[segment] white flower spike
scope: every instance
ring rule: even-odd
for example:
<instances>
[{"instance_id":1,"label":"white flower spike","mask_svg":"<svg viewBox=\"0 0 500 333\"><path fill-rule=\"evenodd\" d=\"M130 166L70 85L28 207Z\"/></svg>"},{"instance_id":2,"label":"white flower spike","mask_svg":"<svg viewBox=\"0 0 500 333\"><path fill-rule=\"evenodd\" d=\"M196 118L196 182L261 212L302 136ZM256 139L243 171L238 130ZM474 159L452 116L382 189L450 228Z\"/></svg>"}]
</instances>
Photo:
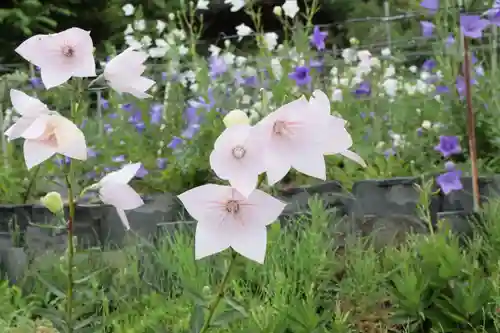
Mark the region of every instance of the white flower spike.
<instances>
[{"instance_id":1,"label":"white flower spike","mask_svg":"<svg viewBox=\"0 0 500 333\"><path fill-rule=\"evenodd\" d=\"M142 76L142 75L146 68L144 63L148 57L147 53L143 51L138 51L133 48L129 48L109 61L105 67L103 75L109 86L119 93L129 93L140 99L151 97L151 95L144 93L155 84L155 81Z\"/></svg>"},{"instance_id":2,"label":"white flower spike","mask_svg":"<svg viewBox=\"0 0 500 333\"><path fill-rule=\"evenodd\" d=\"M103 203L111 205L115 207L120 218L124 226L127 230L130 230L130 226L126 215L125 210L135 209L145 204L139 194L128 184L133 177L134 177L141 166L141 163L126 164L122 169L110 173L103 177L96 186L99 190L99 195L100 199Z\"/></svg>"}]
</instances>

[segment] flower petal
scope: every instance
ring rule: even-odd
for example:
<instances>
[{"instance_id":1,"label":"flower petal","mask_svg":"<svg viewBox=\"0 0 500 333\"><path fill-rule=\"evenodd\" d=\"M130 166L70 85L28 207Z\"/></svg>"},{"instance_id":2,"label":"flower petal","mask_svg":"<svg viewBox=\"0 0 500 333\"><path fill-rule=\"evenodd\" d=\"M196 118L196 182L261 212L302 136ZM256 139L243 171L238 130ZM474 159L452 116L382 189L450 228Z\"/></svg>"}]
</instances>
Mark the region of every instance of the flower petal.
<instances>
[{"instance_id":1,"label":"flower petal","mask_svg":"<svg viewBox=\"0 0 500 333\"><path fill-rule=\"evenodd\" d=\"M195 242L195 260L201 259L206 257L223 251L229 247L232 234L227 232L224 224L215 225L215 226L203 223L198 223L196 227Z\"/></svg>"},{"instance_id":2,"label":"flower petal","mask_svg":"<svg viewBox=\"0 0 500 333\"><path fill-rule=\"evenodd\" d=\"M59 115L53 115L51 121L55 128L54 132L58 143L58 153L74 159L83 160L87 160L87 146L84 134L71 120Z\"/></svg>"},{"instance_id":3,"label":"flower petal","mask_svg":"<svg viewBox=\"0 0 500 333\"><path fill-rule=\"evenodd\" d=\"M235 125L225 129L217 139L214 144L214 149L210 156L210 166L219 178L229 181L232 187L238 190L243 196L247 197L256 187L259 174L265 171L265 166L262 158L260 145L257 139L253 135L251 136L253 128L249 125ZM243 156L239 159L235 158L233 154L233 150L238 147L244 151Z\"/></svg>"},{"instance_id":4,"label":"flower petal","mask_svg":"<svg viewBox=\"0 0 500 333\"><path fill-rule=\"evenodd\" d=\"M248 200L248 204L243 206L244 221L251 221L251 223L260 226L266 226L276 221L280 215L283 211L286 205L287 204L262 191L257 189L249 196Z\"/></svg>"},{"instance_id":5,"label":"flower petal","mask_svg":"<svg viewBox=\"0 0 500 333\"><path fill-rule=\"evenodd\" d=\"M367 167L367 165L365 161L357 154L349 150L347 150L345 151L340 153L340 154L349 159L359 164L364 167Z\"/></svg>"},{"instance_id":6,"label":"flower petal","mask_svg":"<svg viewBox=\"0 0 500 333\"><path fill-rule=\"evenodd\" d=\"M112 183L127 184L134 178L138 171L141 167L142 163L132 163L124 166L119 170L111 172L103 177L100 182L102 184L109 182Z\"/></svg>"},{"instance_id":7,"label":"flower petal","mask_svg":"<svg viewBox=\"0 0 500 333\"><path fill-rule=\"evenodd\" d=\"M319 90L315 90L312 94L312 96L309 101L310 107L315 110L326 113L326 114L330 115L330 107L331 107L329 99L325 93L323 91Z\"/></svg>"},{"instance_id":8,"label":"flower petal","mask_svg":"<svg viewBox=\"0 0 500 333\"><path fill-rule=\"evenodd\" d=\"M310 149L302 149L304 150L297 151L292 162L292 167L303 174L323 180L326 180L326 165L323 153Z\"/></svg>"},{"instance_id":9,"label":"flower petal","mask_svg":"<svg viewBox=\"0 0 500 333\"><path fill-rule=\"evenodd\" d=\"M120 219L126 230L130 230L130 225L125 211L121 209L117 208L116 209L117 213Z\"/></svg>"},{"instance_id":10,"label":"flower petal","mask_svg":"<svg viewBox=\"0 0 500 333\"><path fill-rule=\"evenodd\" d=\"M21 135L23 138L32 140L36 140L44 134L51 119L51 116L47 115L43 115L33 119L35 120L32 119L31 123L28 127Z\"/></svg>"},{"instance_id":11,"label":"flower petal","mask_svg":"<svg viewBox=\"0 0 500 333\"><path fill-rule=\"evenodd\" d=\"M267 244L267 231L265 227L254 226L250 222L243 227L240 233L235 233L231 241L231 247L237 252L243 256L258 263L263 264L264 262Z\"/></svg>"},{"instance_id":12,"label":"flower petal","mask_svg":"<svg viewBox=\"0 0 500 333\"><path fill-rule=\"evenodd\" d=\"M72 76L81 77L92 77L96 76L96 65L93 54L94 50L94 47L90 32L77 27L73 27L61 32L57 34L58 41L59 45L61 42L70 41L76 51L75 58L70 67Z\"/></svg>"},{"instance_id":13,"label":"flower petal","mask_svg":"<svg viewBox=\"0 0 500 333\"><path fill-rule=\"evenodd\" d=\"M26 165L28 170L35 166L40 164L51 157L56 153L55 148L44 144L38 141L32 140L25 140L23 149Z\"/></svg>"},{"instance_id":14,"label":"flower petal","mask_svg":"<svg viewBox=\"0 0 500 333\"><path fill-rule=\"evenodd\" d=\"M45 55L39 50L43 49L46 39L47 35L43 35L39 34L40 35L35 35L31 37L26 40L15 49L15 52L28 61L36 66L41 66L46 62Z\"/></svg>"},{"instance_id":15,"label":"flower petal","mask_svg":"<svg viewBox=\"0 0 500 333\"><path fill-rule=\"evenodd\" d=\"M191 189L183 193L178 196L188 213L196 220L201 223L220 224L226 218L227 214L224 214L225 210L223 206L228 199L232 198L234 189L228 186L212 184L207 184Z\"/></svg>"},{"instance_id":16,"label":"flower petal","mask_svg":"<svg viewBox=\"0 0 500 333\"><path fill-rule=\"evenodd\" d=\"M20 138L27 129L32 125L33 121L33 119L25 117L21 117L11 126L5 131L5 135L7 136L8 140L9 141Z\"/></svg>"},{"instance_id":17,"label":"flower petal","mask_svg":"<svg viewBox=\"0 0 500 333\"><path fill-rule=\"evenodd\" d=\"M24 116L35 117L43 113L48 113L49 111L46 105L39 100L35 98L30 96L23 92L15 89L10 89L10 96L13 107L20 115Z\"/></svg>"},{"instance_id":18,"label":"flower petal","mask_svg":"<svg viewBox=\"0 0 500 333\"><path fill-rule=\"evenodd\" d=\"M102 202L123 210L128 210L135 209L145 204L140 196L130 185L126 184L107 182L100 188L99 193Z\"/></svg>"},{"instance_id":19,"label":"flower petal","mask_svg":"<svg viewBox=\"0 0 500 333\"><path fill-rule=\"evenodd\" d=\"M41 68L41 78L44 85L48 90L52 88L60 85L66 82L71 78L72 74L71 69L69 68L54 66L47 66L47 65Z\"/></svg>"}]
</instances>

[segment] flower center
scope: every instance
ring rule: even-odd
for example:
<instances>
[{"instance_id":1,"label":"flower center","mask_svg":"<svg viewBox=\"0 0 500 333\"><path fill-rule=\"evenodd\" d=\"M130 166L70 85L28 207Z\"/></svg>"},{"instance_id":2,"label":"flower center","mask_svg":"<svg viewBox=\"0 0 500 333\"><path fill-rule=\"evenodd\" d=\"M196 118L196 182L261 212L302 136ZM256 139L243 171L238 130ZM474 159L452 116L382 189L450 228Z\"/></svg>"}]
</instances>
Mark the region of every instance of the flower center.
<instances>
[{"instance_id":1,"label":"flower center","mask_svg":"<svg viewBox=\"0 0 500 333\"><path fill-rule=\"evenodd\" d=\"M66 45L62 47L61 51L64 56L70 58L74 56L75 51L73 47Z\"/></svg>"},{"instance_id":2,"label":"flower center","mask_svg":"<svg viewBox=\"0 0 500 333\"><path fill-rule=\"evenodd\" d=\"M241 159L245 156L246 152L245 148L241 146L237 146L232 149L232 153L233 157L237 159Z\"/></svg>"},{"instance_id":3,"label":"flower center","mask_svg":"<svg viewBox=\"0 0 500 333\"><path fill-rule=\"evenodd\" d=\"M282 135L286 134L287 130L288 130L286 122L282 121L277 121L274 123L273 130L274 134L278 135Z\"/></svg>"},{"instance_id":4,"label":"flower center","mask_svg":"<svg viewBox=\"0 0 500 333\"><path fill-rule=\"evenodd\" d=\"M225 207L227 212L233 214L237 214L239 211L240 207L238 201L234 200L230 200L226 203L226 207Z\"/></svg>"},{"instance_id":5,"label":"flower center","mask_svg":"<svg viewBox=\"0 0 500 333\"><path fill-rule=\"evenodd\" d=\"M48 124L44 132L39 138L38 140L43 143L50 146L56 147L58 146L58 142L57 137L55 133L55 128Z\"/></svg>"}]
</instances>

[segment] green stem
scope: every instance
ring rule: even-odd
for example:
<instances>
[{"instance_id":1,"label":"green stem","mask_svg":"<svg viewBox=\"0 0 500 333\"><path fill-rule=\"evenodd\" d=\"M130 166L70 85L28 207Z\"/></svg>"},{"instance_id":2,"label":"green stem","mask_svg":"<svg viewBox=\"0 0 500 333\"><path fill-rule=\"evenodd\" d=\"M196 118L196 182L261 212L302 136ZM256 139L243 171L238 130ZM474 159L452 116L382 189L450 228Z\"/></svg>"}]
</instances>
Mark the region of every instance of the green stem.
<instances>
[{"instance_id":1,"label":"green stem","mask_svg":"<svg viewBox=\"0 0 500 333\"><path fill-rule=\"evenodd\" d=\"M218 306L224 295L226 285L228 281L233 268L234 268L237 256L237 253L231 249L232 254L231 255L231 259L228 267L219 287L219 289L215 299L210 306L208 316L204 323L203 327L200 331L200 333L205 333L209 329L211 321L215 313L215 311Z\"/></svg>"},{"instance_id":2,"label":"green stem","mask_svg":"<svg viewBox=\"0 0 500 333\"><path fill-rule=\"evenodd\" d=\"M73 258L74 254L73 235L73 224L75 216L75 205L73 183L72 163L70 163L68 172L65 176L66 183L68 187L69 204L69 215L67 227L68 241L68 254L67 263L68 267L67 282L67 295L66 313L67 317L68 333L73 333L73 284L74 284L73 277Z\"/></svg>"},{"instance_id":3,"label":"green stem","mask_svg":"<svg viewBox=\"0 0 500 333\"><path fill-rule=\"evenodd\" d=\"M36 166L34 170L31 174L31 176L29 180L28 186L25 193L24 192L23 200L23 204L26 204L28 201L31 194L32 189L39 172L41 168L41 164L40 164Z\"/></svg>"}]
</instances>

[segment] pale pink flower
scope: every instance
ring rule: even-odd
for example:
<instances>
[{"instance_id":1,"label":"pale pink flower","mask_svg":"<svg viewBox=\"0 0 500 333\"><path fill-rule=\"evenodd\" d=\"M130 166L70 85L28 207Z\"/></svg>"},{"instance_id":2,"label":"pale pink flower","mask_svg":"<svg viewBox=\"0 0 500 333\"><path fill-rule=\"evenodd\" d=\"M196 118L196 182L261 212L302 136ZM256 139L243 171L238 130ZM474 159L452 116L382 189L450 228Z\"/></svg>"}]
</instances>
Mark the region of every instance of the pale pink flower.
<instances>
[{"instance_id":1,"label":"pale pink flower","mask_svg":"<svg viewBox=\"0 0 500 333\"><path fill-rule=\"evenodd\" d=\"M309 101L310 107L316 111L322 112L330 117L330 125L327 133L331 135L325 142L326 145L324 153L326 155L340 154L365 167L366 167L365 161L357 154L349 150L353 143L351 136L345 128L346 121L339 117L334 116L330 114L330 102L326 94L320 90L315 90L312 95Z\"/></svg>"},{"instance_id":2,"label":"pale pink flower","mask_svg":"<svg viewBox=\"0 0 500 333\"><path fill-rule=\"evenodd\" d=\"M99 197L102 202L113 206L116 208L118 215L126 229L129 230L130 226L125 211L126 210L136 209L144 204L143 200L137 192L128 184L136 174L141 167L141 163L135 163L131 164L128 164L118 171L114 171L104 176L99 183L93 186L93 188L99 188Z\"/></svg>"},{"instance_id":3,"label":"pale pink flower","mask_svg":"<svg viewBox=\"0 0 500 333\"><path fill-rule=\"evenodd\" d=\"M138 98L146 98L152 96L144 92L155 84L154 80L141 76L147 67L143 64L149 56L146 52L134 50L133 48L129 48L109 61L105 67L103 75L109 86L120 93L129 93Z\"/></svg>"},{"instance_id":4,"label":"pale pink flower","mask_svg":"<svg viewBox=\"0 0 500 333\"><path fill-rule=\"evenodd\" d=\"M327 132L329 128L329 116L322 112L310 108L308 100L302 97L281 107L264 118L255 126L259 131L254 135L261 140L263 158L266 164L266 171L269 185L273 185L282 179L292 167L298 171L307 175L324 180L326 179L326 169L324 155L325 143L329 136Z\"/></svg>"},{"instance_id":5,"label":"pale pink flower","mask_svg":"<svg viewBox=\"0 0 500 333\"><path fill-rule=\"evenodd\" d=\"M255 129L249 125L234 125L225 129L217 139L214 144L214 149L210 156L210 164L212 169L219 178L229 181L230 185L247 198L256 188L258 180L258 176L265 171L265 166L262 159L261 148L258 138L253 135Z\"/></svg>"},{"instance_id":6,"label":"pale pink flower","mask_svg":"<svg viewBox=\"0 0 500 333\"><path fill-rule=\"evenodd\" d=\"M26 164L28 169L40 164L51 157L56 154L61 154L70 158L81 160L86 160L87 156L87 148L85 138L83 132L72 122L68 119L55 112L48 114L41 115L35 119L29 127L22 133L21 137L25 139L24 146L24 155Z\"/></svg>"},{"instance_id":7,"label":"pale pink flower","mask_svg":"<svg viewBox=\"0 0 500 333\"><path fill-rule=\"evenodd\" d=\"M21 116L13 125L6 130L5 134L10 141L21 137L24 132L28 129L39 116L44 115L48 115L50 111L46 105L37 99L30 96L21 91L12 88L10 91L11 102L15 111Z\"/></svg>"},{"instance_id":8,"label":"pale pink flower","mask_svg":"<svg viewBox=\"0 0 500 333\"><path fill-rule=\"evenodd\" d=\"M93 43L89 32L79 28L71 28L64 31L53 34L32 36L14 50L28 61L41 68L41 78L47 90L67 82L71 77L91 77L96 76L96 66L93 54Z\"/></svg>"},{"instance_id":9,"label":"pale pink flower","mask_svg":"<svg viewBox=\"0 0 500 333\"><path fill-rule=\"evenodd\" d=\"M260 190L254 190L247 199L234 188L227 186L211 184L206 184L184 192L179 197L187 211L197 222L195 241L195 258L200 259L218 253L230 247L243 256L260 263L264 262L267 243L266 227L277 219L285 207L284 203Z\"/></svg>"}]
</instances>

